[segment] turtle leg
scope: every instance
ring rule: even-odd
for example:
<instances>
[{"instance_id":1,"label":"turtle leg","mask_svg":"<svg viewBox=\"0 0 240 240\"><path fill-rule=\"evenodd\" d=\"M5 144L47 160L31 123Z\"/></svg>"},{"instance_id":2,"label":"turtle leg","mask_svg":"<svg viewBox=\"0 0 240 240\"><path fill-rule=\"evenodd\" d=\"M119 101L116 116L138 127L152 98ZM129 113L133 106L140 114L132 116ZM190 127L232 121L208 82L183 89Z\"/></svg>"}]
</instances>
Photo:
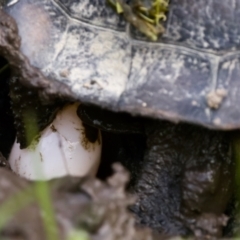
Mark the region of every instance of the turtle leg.
<instances>
[{"instance_id":1,"label":"turtle leg","mask_svg":"<svg viewBox=\"0 0 240 240\"><path fill-rule=\"evenodd\" d=\"M198 127L185 124L176 125L168 122L155 121L151 121L146 124L147 144L144 160L139 179L135 187L138 198L137 202L131 209L137 214L140 224L147 225L163 233L187 235L193 233L198 236L208 235L209 236L220 236L222 228L227 222L227 217L223 214L232 196L233 175L233 164L229 155L229 143L225 133L213 131Z\"/></svg>"}]
</instances>

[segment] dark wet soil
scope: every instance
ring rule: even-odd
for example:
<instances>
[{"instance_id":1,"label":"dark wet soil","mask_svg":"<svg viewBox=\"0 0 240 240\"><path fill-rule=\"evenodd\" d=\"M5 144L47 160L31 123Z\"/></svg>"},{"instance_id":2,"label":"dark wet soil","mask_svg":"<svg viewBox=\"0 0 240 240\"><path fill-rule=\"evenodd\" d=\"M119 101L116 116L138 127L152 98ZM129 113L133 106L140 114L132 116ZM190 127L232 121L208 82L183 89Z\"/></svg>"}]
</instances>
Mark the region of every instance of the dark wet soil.
<instances>
[{"instance_id":1,"label":"dark wet soil","mask_svg":"<svg viewBox=\"0 0 240 240\"><path fill-rule=\"evenodd\" d=\"M135 199L124 190L130 176L119 163L113 166L115 173L104 182L96 179L88 179L72 178L68 177L51 181L49 182L51 198L58 228L59 239L66 239L73 231L84 231L89 238L96 240L110 240L114 239L119 240L128 240L165 239L146 228L136 228L135 223L134 216L127 210L127 206L133 203ZM8 239L41 240L46 239L45 230L43 222L43 215L48 213L43 213L36 201L33 197L31 202L21 209L8 220L1 230L1 239ZM6 168L0 168L0 207L21 191L26 191L33 183L27 181L17 176ZM2 218L4 216L0 216L0 223Z\"/></svg>"},{"instance_id":2,"label":"dark wet soil","mask_svg":"<svg viewBox=\"0 0 240 240\"><path fill-rule=\"evenodd\" d=\"M129 179L129 174L120 164L116 163L112 166L114 174L106 179L104 182L97 179L86 179L67 177L47 182L50 189L50 196L52 203L57 225L57 231L58 239L70 239L69 236L75 232L81 232L84 237L75 239L87 240L89 239L98 240L163 240L167 239L178 240L183 239L179 237L168 237L155 232L148 228L135 226L135 217L127 210L128 206L133 204L136 200L134 196L129 194L124 190ZM46 234L46 230L43 220L49 215L41 209L35 198L35 194L34 190L28 190L32 196L26 206L19 208L21 200L14 197L18 194L25 191L31 187L33 183L19 177L3 166L0 170L0 207L14 199L17 206L9 206L17 209L16 213L11 216L4 226L2 224L6 211L3 211L0 216L0 238L6 240L40 240L47 239ZM197 238L200 239L214 239L212 238Z\"/></svg>"},{"instance_id":3,"label":"dark wet soil","mask_svg":"<svg viewBox=\"0 0 240 240\"><path fill-rule=\"evenodd\" d=\"M226 227L229 220L229 213L227 213L233 197L234 169L234 162L230 154L230 141L229 134L225 132L213 131L197 126L186 124L175 124L165 121L133 118L129 115L116 113L90 106L79 105L78 113L79 117L88 124L101 129L103 136L103 148L102 163L100 167L99 178L110 167L110 163L113 159L122 163L131 172L131 179L128 190L137 194L137 202L130 208L136 215L138 222L144 226L148 226L156 231L173 235L194 235L200 237L219 238Z\"/></svg>"}]
</instances>

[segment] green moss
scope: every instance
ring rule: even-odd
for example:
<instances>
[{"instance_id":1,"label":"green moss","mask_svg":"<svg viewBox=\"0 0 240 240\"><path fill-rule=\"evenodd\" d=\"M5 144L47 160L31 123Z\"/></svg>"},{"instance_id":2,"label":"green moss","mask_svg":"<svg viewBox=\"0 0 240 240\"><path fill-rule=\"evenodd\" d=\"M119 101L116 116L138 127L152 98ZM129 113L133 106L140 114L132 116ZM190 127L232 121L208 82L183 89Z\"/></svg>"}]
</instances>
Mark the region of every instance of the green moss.
<instances>
[{"instance_id":1,"label":"green moss","mask_svg":"<svg viewBox=\"0 0 240 240\"><path fill-rule=\"evenodd\" d=\"M115 9L118 14L123 14L127 21L141 32L152 40L155 41L158 39L159 35L163 33L165 29L162 25L162 21L166 21L166 14L168 10L169 0L149 0L149 5L145 5L147 4L141 0L132 0L129 5L123 0L107 0L108 3Z\"/></svg>"}]
</instances>

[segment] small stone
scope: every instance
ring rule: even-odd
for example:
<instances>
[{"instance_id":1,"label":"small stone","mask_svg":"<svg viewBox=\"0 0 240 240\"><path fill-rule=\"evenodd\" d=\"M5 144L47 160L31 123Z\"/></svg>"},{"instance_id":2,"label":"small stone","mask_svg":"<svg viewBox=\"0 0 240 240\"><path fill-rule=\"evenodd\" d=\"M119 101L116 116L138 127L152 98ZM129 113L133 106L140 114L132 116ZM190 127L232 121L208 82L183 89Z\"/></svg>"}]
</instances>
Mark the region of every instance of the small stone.
<instances>
[{"instance_id":1,"label":"small stone","mask_svg":"<svg viewBox=\"0 0 240 240\"><path fill-rule=\"evenodd\" d=\"M217 89L215 90L214 90L208 93L206 97L207 103L209 107L214 109L218 109L221 104L223 100L227 95L227 91L224 89Z\"/></svg>"},{"instance_id":2,"label":"small stone","mask_svg":"<svg viewBox=\"0 0 240 240\"><path fill-rule=\"evenodd\" d=\"M65 69L61 71L60 74L61 77L65 77L65 78L69 76L69 71L66 69Z\"/></svg>"},{"instance_id":3,"label":"small stone","mask_svg":"<svg viewBox=\"0 0 240 240\"><path fill-rule=\"evenodd\" d=\"M198 106L198 103L194 100L191 102L192 106Z\"/></svg>"},{"instance_id":4,"label":"small stone","mask_svg":"<svg viewBox=\"0 0 240 240\"><path fill-rule=\"evenodd\" d=\"M214 124L216 125L220 125L221 123L221 119L219 118L215 118L213 121Z\"/></svg>"}]
</instances>

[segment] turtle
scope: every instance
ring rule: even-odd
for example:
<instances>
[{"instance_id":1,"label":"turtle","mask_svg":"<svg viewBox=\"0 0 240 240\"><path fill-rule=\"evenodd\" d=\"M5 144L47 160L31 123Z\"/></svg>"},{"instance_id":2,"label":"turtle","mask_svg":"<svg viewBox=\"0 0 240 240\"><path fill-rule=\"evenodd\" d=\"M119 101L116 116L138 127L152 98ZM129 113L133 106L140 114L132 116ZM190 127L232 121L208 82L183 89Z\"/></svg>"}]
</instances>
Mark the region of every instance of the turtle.
<instances>
[{"instance_id":1,"label":"turtle","mask_svg":"<svg viewBox=\"0 0 240 240\"><path fill-rule=\"evenodd\" d=\"M240 88L238 77L240 69L239 64L240 28L238 24L240 0L219 2L219 0L170 0L166 21L161 24L161 36L151 38L127 20L131 18L123 8L124 16L116 13L115 9L107 6L105 0L14 0L5 2L0 13L0 55L6 59L17 77L12 80L11 91L18 93L13 101L13 109L16 119L24 107L20 106L19 100L26 99L25 105L35 106L37 100L43 114L42 119L51 119L57 102L61 99L65 101L78 101L82 103L77 113L86 125L95 127L110 135L118 134L121 143L131 136L135 136L131 142L136 142L134 160L137 165L130 167L130 171L135 177L131 189L137 196L137 202L129 209L137 215L137 223L149 226L162 233L174 235L179 234L183 235L194 234L199 237L221 237L230 216L229 213L234 193L234 172L235 164L231 156L231 137L228 130L238 129L240 125L239 117L240 111L237 102L240 97ZM130 7L138 1L120 1L112 1L125 7ZM27 87L29 94L20 94ZM145 138L139 145L136 139ZM23 148L27 143L20 139ZM131 157L127 164L131 165ZM144 4L151 1L143 0ZM19 133L19 139L23 133Z\"/></svg>"}]
</instances>

